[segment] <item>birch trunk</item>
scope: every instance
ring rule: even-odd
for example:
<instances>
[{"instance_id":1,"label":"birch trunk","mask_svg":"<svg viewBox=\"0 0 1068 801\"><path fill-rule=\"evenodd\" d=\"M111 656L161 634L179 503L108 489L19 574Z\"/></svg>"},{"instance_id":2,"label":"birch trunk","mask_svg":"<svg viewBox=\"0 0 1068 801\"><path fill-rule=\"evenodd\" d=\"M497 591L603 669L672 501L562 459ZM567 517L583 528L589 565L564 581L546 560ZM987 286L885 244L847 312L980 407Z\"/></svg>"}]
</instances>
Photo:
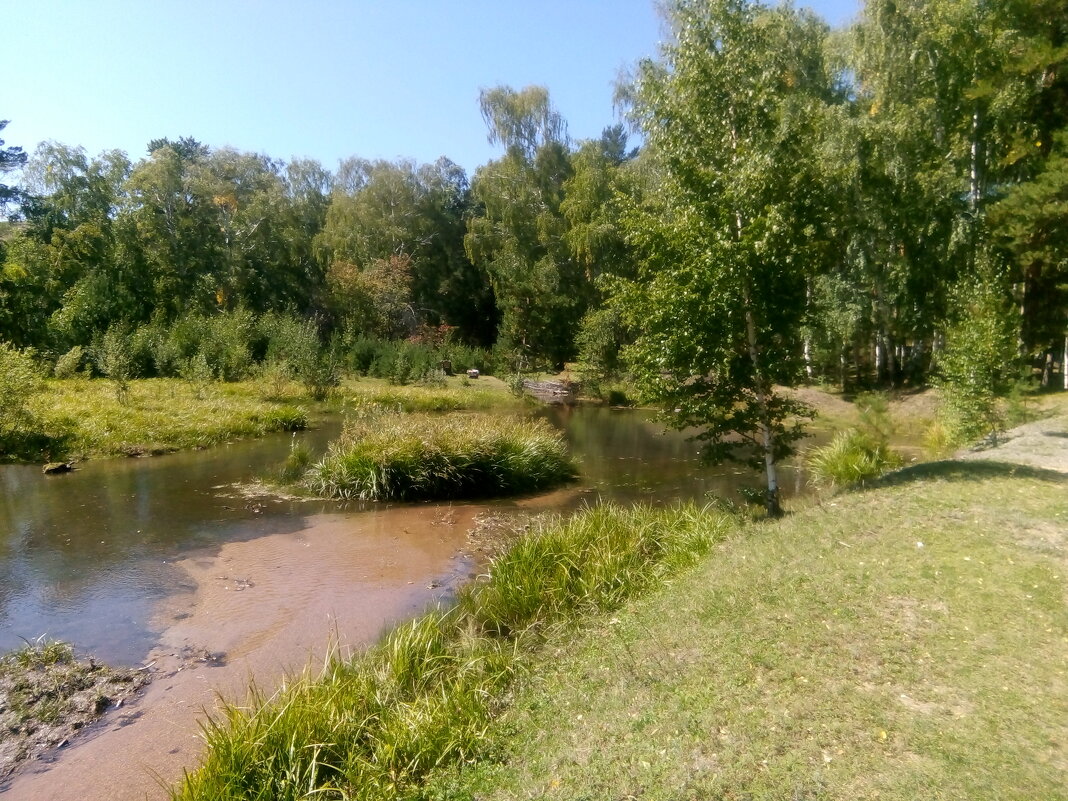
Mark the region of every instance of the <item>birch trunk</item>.
<instances>
[{"instance_id":1,"label":"birch trunk","mask_svg":"<svg viewBox=\"0 0 1068 801\"><path fill-rule=\"evenodd\" d=\"M749 353L754 370L754 387L760 413L759 427L761 435L767 482L765 505L769 517L779 517L782 513L780 502L775 451L775 435L769 419L768 402L769 389L763 376L755 323L749 291L747 286L742 297L745 304L745 318Z\"/></svg>"}]
</instances>

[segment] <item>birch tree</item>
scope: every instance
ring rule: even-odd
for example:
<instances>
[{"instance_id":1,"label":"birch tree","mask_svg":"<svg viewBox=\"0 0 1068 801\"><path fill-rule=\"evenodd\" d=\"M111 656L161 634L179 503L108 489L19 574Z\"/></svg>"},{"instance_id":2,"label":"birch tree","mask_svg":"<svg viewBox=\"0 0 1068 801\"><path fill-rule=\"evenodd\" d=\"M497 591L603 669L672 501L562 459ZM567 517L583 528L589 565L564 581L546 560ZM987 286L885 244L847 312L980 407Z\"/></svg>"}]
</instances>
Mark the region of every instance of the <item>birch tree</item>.
<instances>
[{"instance_id":1,"label":"birch tree","mask_svg":"<svg viewBox=\"0 0 1068 801\"><path fill-rule=\"evenodd\" d=\"M629 214L628 231L642 258L640 273L616 298L638 336L628 353L642 388L662 402L668 419L678 428L699 427L705 456L711 460L736 459L764 469L766 480L766 509L771 516L781 514L777 467L803 433L797 420L811 414L805 406L774 388L795 381L801 369L800 329L805 306L806 273L822 258L821 200L813 155L822 111L831 94L821 53L825 26L809 13L737 0L676 0L667 10L676 37L659 63L643 63L633 88L634 112L665 178L649 204Z\"/></svg>"}]
</instances>

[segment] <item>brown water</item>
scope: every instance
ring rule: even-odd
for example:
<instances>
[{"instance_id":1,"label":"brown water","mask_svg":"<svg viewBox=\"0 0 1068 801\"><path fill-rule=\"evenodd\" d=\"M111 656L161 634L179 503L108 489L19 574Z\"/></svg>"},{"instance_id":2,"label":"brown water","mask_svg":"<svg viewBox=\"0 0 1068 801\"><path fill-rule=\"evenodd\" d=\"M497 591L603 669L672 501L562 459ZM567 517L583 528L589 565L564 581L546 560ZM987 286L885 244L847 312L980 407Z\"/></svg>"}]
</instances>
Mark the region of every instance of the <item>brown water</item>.
<instances>
[{"instance_id":1,"label":"brown water","mask_svg":"<svg viewBox=\"0 0 1068 801\"><path fill-rule=\"evenodd\" d=\"M0 652L41 635L75 642L79 650L115 664L150 665L155 677L144 697L127 709L115 710L86 738L27 767L5 791L14 799L137 799L166 797L153 776L172 782L197 759L202 711L214 709L216 696L242 699L250 676L269 689L289 673L321 661L331 641L342 651L372 643L387 626L445 597L477 568L464 536L478 513L513 508L564 511L605 500L655 503L733 494L739 486L758 486L760 477L729 467L702 468L695 445L680 434L662 430L649 413L582 407L543 410L565 433L583 473L578 485L541 496L493 503L387 505L244 499L228 486L265 473L285 458L292 439L280 436L161 458L88 462L74 473L46 478L37 467L0 466ZM300 435L313 449L321 449L337 431L337 424ZM787 492L800 488L800 476L786 468L782 479Z\"/></svg>"}]
</instances>

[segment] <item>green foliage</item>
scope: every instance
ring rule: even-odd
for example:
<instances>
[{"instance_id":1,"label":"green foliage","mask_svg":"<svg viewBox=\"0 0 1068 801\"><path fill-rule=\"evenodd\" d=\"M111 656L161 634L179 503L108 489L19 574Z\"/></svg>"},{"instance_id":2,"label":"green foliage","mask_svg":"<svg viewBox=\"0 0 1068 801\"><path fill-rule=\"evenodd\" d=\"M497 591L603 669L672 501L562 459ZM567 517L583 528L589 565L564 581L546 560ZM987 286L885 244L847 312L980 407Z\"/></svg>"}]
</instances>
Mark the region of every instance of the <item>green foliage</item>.
<instances>
[{"instance_id":1,"label":"green foliage","mask_svg":"<svg viewBox=\"0 0 1068 801\"><path fill-rule=\"evenodd\" d=\"M1013 310L996 272L988 270L975 279L961 282L955 292L958 315L947 331L945 350L938 357L938 385L942 392L941 415L951 441L957 444L971 443L984 437L995 438L1004 426L998 399L1010 390L1018 373L1016 329Z\"/></svg>"},{"instance_id":2,"label":"green foliage","mask_svg":"<svg viewBox=\"0 0 1068 801\"><path fill-rule=\"evenodd\" d=\"M129 382L134 376L135 365L129 332L123 326L113 325L94 344L92 348L93 360L97 371L112 381L116 397L120 404L125 405L128 401Z\"/></svg>"},{"instance_id":3,"label":"green foliage","mask_svg":"<svg viewBox=\"0 0 1068 801\"><path fill-rule=\"evenodd\" d=\"M618 377L624 366L621 356L622 350L629 340L620 311L616 306L610 305L603 308L592 310L583 317L576 336L579 363L583 374L584 382L592 380L599 383Z\"/></svg>"},{"instance_id":4,"label":"green foliage","mask_svg":"<svg viewBox=\"0 0 1068 801\"><path fill-rule=\"evenodd\" d=\"M505 86L483 91L480 98L483 116L489 126L491 140L505 145L505 157L480 167L473 180L472 195L482 208L482 214L470 220L464 244L469 260L487 274L501 313L498 342L504 341L528 360L558 365L573 357L575 330L591 299L591 279L565 239L569 224L562 210L566 183L573 174L564 121L551 105L547 90L533 86L517 91Z\"/></svg>"},{"instance_id":5,"label":"green foliage","mask_svg":"<svg viewBox=\"0 0 1068 801\"><path fill-rule=\"evenodd\" d=\"M55 378L62 380L73 378L78 374L82 367L86 357L85 349L80 346L76 345L57 359L53 369L53 374Z\"/></svg>"},{"instance_id":6,"label":"green foliage","mask_svg":"<svg viewBox=\"0 0 1068 801\"><path fill-rule=\"evenodd\" d=\"M331 445L326 456L308 471L302 484L319 496L371 500L409 500L484 497L531 492L569 480L576 474L561 435L544 421L524 421L495 415L473 414L440 416L400 415L365 406L358 417L348 423L341 437Z\"/></svg>"},{"instance_id":7,"label":"green foliage","mask_svg":"<svg viewBox=\"0 0 1068 801\"><path fill-rule=\"evenodd\" d=\"M704 553L732 527L730 518L686 507L674 511L600 507L563 522L546 523L489 566L485 579L464 590L455 609L431 612L394 629L376 647L350 660L332 659L319 678L298 677L270 699L254 688L249 704L229 706L206 729L208 749L204 764L171 792L175 801L268 798L287 801L317 796L362 799L414 797L433 770L466 764L482 754L489 725L500 710L505 694L539 642L538 633L587 613L615 609L627 599L658 584Z\"/></svg>"},{"instance_id":8,"label":"green foliage","mask_svg":"<svg viewBox=\"0 0 1068 801\"><path fill-rule=\"evenodd\" d=\"M41 389L43 381L32 352L17 349L5 342L0 342L0 436L7 437L18 431L30 421L28 402Z\"/></svg>"},{"instance_id":9,"label":"green foliage","mask_svg":"<svg viewBox=\"0 0 1068 801\"><path fill-rule=\"evenodd\" d=\"M804 405L772 392L773 384L796 382L801 363L801 343L796 334L803 320L807 271L819 264L824 247L823 188L816 149L832 82L823 62L824 27L810 15L785 6L771 8L749 3L676 1L666 9L676 37L660 64L643 63L633 90L634 114L662 171L659 188L625 217L630 240L637 249L642 263L636 280L618 282L613 302L635 339L625 352L643 394L662 403L667 420L679 428L698 426L706 457L716 461L733 458L767 471L768 512L779 513L776 466L803 433L795 420L808 414Z\"/></svg>"}]
</instances>

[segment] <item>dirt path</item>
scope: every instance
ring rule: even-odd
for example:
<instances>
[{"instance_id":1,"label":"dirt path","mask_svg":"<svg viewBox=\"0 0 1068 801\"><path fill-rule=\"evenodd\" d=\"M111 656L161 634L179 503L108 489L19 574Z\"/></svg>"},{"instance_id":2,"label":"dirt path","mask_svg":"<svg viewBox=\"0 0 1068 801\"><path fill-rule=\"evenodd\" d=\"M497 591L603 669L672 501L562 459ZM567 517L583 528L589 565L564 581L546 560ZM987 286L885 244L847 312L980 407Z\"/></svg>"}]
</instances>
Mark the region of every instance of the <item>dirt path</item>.
<instances>
[{"instance_id":1,"label":"dirt path","mask_svg":"<svg viewBox=\"0 0 1068 801\"><path fill-rule=\"evenodd\" d=\"M241 701L252 675L262 687L274 687L286 673L320 664L332 638L343 651L372 643L389 623L411 615L446 592L449 585L465 578L469 563L460 552L477 508L434 505L391 509L387 513L333 514L315 516L304 530L224 545L216 556L188 560L182 565L198 585L196 592L170 600L160 612L162 642L150 657L155 679L140 699L108 714L91 734L54 754L52 763L29 763L3 792L6 801L138 801L167 798L162 783L172 783L195 764L202 747L200 726L205 710L214 710L218 696Z\"/></svg>"},{"instance_id":2,"label":"dirt path","mask_svg":"<svg viewBox=\"0 0 1068 801\"><path fill-rule=\"evenodd\" d=\"M1022 425L1007 432L999 440L997 446L970 450L957 454L957 458L968 460L989 460L1010 462L1045 469L1068 473L1068 415L1063 414Z\"/></svg>"}]
</instances>

